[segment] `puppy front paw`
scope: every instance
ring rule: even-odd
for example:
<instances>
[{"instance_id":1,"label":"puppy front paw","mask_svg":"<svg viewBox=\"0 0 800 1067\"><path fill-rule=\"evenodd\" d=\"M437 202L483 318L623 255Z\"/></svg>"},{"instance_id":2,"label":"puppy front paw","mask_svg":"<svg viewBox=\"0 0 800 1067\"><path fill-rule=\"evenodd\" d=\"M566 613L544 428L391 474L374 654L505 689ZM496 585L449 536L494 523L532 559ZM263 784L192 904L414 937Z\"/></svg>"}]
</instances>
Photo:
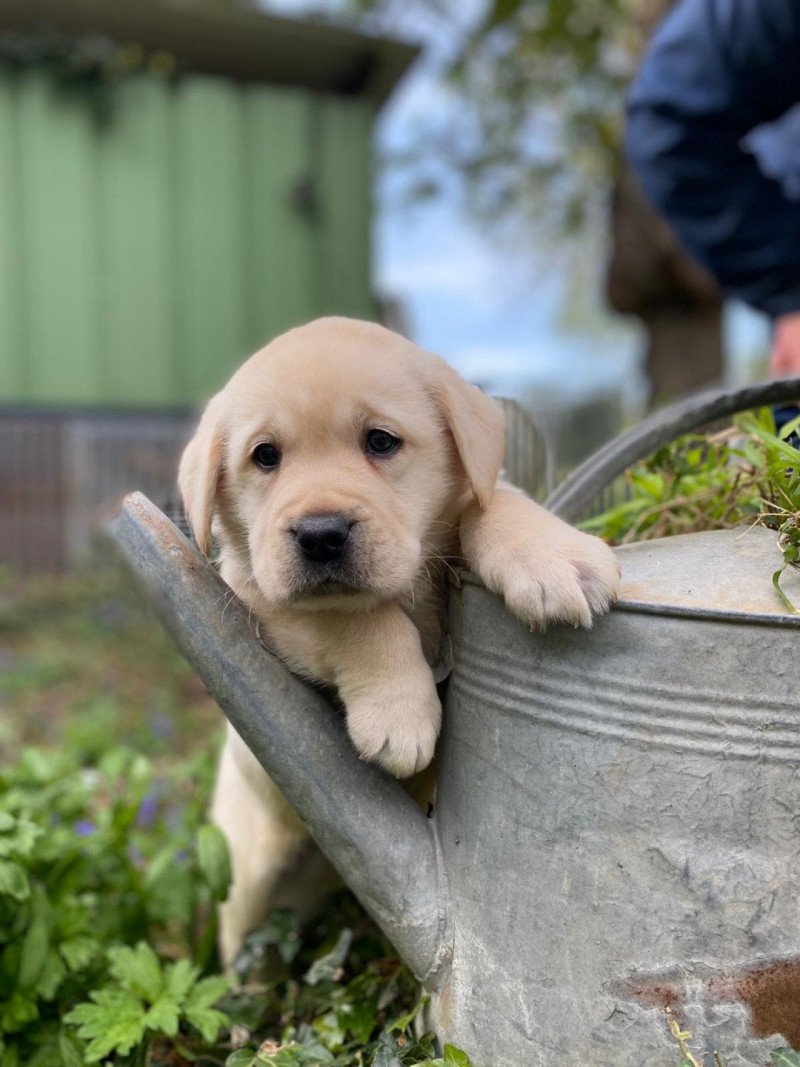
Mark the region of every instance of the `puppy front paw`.
<instances>
[{"instance_id":1,"label":"puppy front paw","mask_svg":"<svg viewBox=\"0 0 800 1067\"><path fill-rule=\"evenodd\" d=\"M539 538L532 539L529 545L517 543L493 568L494 590L503 596L508 608L533 629L542 629L550 622L560 622L591 628L593 616L607 612L616 599L620 577L620 569L616 557L608 546L597 538L564 525L557 538L545 543Z\"/></svg>"},{"instance_id":2,"label":"puppy front paw","mask_svg":"<svg viewBox=\"0 0 800 1067\"><path fill-rule=\"evenodd\" d=\"M356 699L350 698L347 703L347 727L351 738L362 759L377 763L396 778L407 778L426 768L433 757L441 723L441 705L431 676L414 685L399 681L396 691L367 693Z\"/></svg>"}]
</instances>

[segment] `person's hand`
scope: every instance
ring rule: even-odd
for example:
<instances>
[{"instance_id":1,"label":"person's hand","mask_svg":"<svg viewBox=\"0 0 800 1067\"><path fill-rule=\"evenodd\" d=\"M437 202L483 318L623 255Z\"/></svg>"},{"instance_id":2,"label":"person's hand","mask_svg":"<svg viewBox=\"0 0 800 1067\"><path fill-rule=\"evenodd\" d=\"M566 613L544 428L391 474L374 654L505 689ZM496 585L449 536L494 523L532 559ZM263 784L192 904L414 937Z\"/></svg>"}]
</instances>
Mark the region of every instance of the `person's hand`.
<instances>
[{"instance_id":1,"label":"person's hand","mask_svg":"<svg viewBox=\"0 0 800 1067\"><path fill-rule=\"evenodd\" d=\"M781 316L775 320L770 359L770 364L773 377L791 377L800 376L800 311Z\"/></svg>"}]
</instances>

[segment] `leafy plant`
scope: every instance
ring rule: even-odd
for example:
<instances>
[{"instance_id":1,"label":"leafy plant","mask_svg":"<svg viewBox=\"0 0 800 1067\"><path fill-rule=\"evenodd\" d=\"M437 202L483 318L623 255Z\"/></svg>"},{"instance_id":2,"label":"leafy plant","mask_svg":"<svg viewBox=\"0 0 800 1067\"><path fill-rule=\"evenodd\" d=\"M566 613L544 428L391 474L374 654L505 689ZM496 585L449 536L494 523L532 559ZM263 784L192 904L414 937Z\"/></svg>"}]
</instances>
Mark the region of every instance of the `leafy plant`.
<instances>
[{"instance_id":1,"label":"leafy plant","mask_svg":"<svg viewBox=\"0 0 800 1067\"><path fill-rule=\"evenodd\" d=\"M448 1045L437 1059L433 1035L414 1036L411 1029L423 1006L414 977L395 959L390 946L347 894L341 894L309 933L305 944L301 941L296 917L285 911L274 912L264 927L248 937L234 965L242 986L223 1004L240 1035L246 1038L249 1030L261 1035L260 1044L247 1040L226 1059L226 1067L301 1067L308 1065L339 1067L402 1067L420 1064L470 1067L466 1054ZM265 967L272 980L260 983L257 976Z\"/></svg>"},{"instance_id":2,"label":"leafy plant","mask_svg":"<svg viewBox=\"0 0 800 1067\"><path fill-rule=\"evenodd\" d=\"M654 453L649 459L633 466L616 487L618 500L612 507L581 523L581 527L618 544L696 531L731 528L740 525L760 524L776 531L782 562L773 575L773 587L788 610L796 610L780 586L780 577L788 567L796 567L800 561L800 450L791 442L800 425L800 418L794 419L777 432L771 410L740 415L732 428L715 435L686 435Z\"/></svg>"},{"instance_id":3,"label":"leafy plant","mask_svg":"<svg viewBox=\"0 0 800 1067\"><path fill-rule=\"evenodd\" d=\"M225 895L230 871L222 835L206 822L219 715L146 607L129 593L117 572L22 580L0 574L0 636L5 672L0 677L4 709L0 732L0 1067L82 1067L100 1059L111 1067L181 1067L236 1062L320 1063L364 1067L448 1062L436 1057L432 1038L412 1035L420 996L416 982L350 895L341 894L303 935L295 915L277 911L248 939L237 961L237 981L217 1005L211 1002L227 980L215 975L215 903ZM58 745L57 749L21 745L22 739Z\"/></svg>"},{"instance_id":4,"label":"leafy plant","mask_svg":"<svg viewBox=\"0 0 800 1067\"><path fill-rule=\"evenodd\" d=\"M226 847L215 828L204 827L205 788L201 797L191 784L204 778L197 760L177 764L165 777L157 777L151 764L133 751L114 746L96 766L81 766L69 751L26 750L17 767L0 771L0 1062L3 1067L74 1067L93 1062L112 1048L122 1048L131 1034L133 982L139 972L142 996L148 985L148 1013L135 1045L149 1028L174 1038L178 1021L191 1023L206 1039L211 1027L209 994L218 999L223 987L204 985L199 973L212 964L215 933L214 899L219 899ZM92 1005L123 1013L117 1025L129 1027L116 1041L103 1040ZM153 949L143 943L136 949L127 947L145 939L171 953L189 957L163 970ZM169 996L176 1008L170 1015Z\"/></svg>"},{"instance_id":5,"label":"leafy plant","mask_svg":"<svg viewBox=\"0 0 800 1067\"><path fill-rule=\"evenodd\" d=\"M228 1021L224 1014L212 1007L229 990L231 982L226 976L220 975L199 979L200 971L185 959L165 966L153 950L143 941L134 948L120 946L108 950L110 981L90 994L90 1002L79 1004L65 1018L65 1023L76 1025L78 1037L88 1041L85 1052L86 1063L98 1062L113 1051L125 1055L145 1041L151 1032L176 1039L182 1023L188 1023L200 1033L205 1042L214 1045L221 1029Z\"/></svg>"}]
</instances>

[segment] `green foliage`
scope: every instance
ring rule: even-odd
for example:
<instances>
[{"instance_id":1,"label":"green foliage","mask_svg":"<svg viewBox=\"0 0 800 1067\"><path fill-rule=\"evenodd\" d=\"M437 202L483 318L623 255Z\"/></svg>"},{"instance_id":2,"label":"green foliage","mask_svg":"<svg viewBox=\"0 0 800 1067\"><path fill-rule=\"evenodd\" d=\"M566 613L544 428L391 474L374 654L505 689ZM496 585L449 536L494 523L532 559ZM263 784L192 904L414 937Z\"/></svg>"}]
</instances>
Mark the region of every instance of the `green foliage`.
<instances>
[{"instance_id":1,"label":"green foliage","mask_svg":"<svg viewBox=\"0 0 800 1067\"><path fill-rule=\"evenodd\" d=\"M205 1042L214 1045L222 1027L228 1023L227 1017L212 1007L230 989L230 979L220 975L200 979L199 970L184 959L165 967L151 947L141 941L135 948L119 946L108 951L110 983L90 994L91 1002L79 1004L64 1018L65 1023L76 1025L78 1036L88 1042L85 1052L87 1064L98 1062L112 1052L126 1054L147 1040L149 1031L175 1039L182 1023L187 1023L198 1030Z\"/></svg>"},{"instance_id":2,"label":"green foliage","mask_svg":"<svg viewBox=\"0 0 800 1067\"><path fill-rule=\"evenodd\" d=\"M418 124L412 150L391 162L407 166L413 192L430 195L452 185L453 172L461 177L470 203L479 217L513 222L516 232L522 219L535 218L540 239L543 221L558 235L579 229L602 205L618 163L624 95L640 45L641 26L628 0L489 0L470 23L459 0L349 0L385 28L418 31L418 25L429 26L433 52L442 55L441 78L458 106L440 108Z\"/></svg>"},{"instance_id":3,"label":"green foliage","mask_svg":"<svg viewBox=\"0 0 800 1067\"><path fill-rule=\"evenodd\" d=\"M223 1003L238 1029L269 1035L258 1044L249 1042L229 1055L225 1067L301 1067L305 1065L329 1065L333 1067L404 1067L420 1064L470 1067L466 1054L447 1045L443 1059L437 1059L432 1034L414 1038L412 1028L422 1006L415 980L393 956L392 950L370 922L366 921L349 896L342 895L310 931L305 945L300 941L297 919L287 911L273 913L266 925L247 939L234 967L242 982L241 990ZM272 979L261 986L257 976L265 967Z\"/></svg>"},{"instance_id":4,"label":"green foliage","mask_svg":"<svg viewBox=\"0 0 800 1067\"><path fill-rule=\"evenodd\" d=\"M200 950L214 934L215 914L211 903L220 896L223 861L218 858L211 873L201 860L198 835L202 834L206 794L192 789L199 761L181 762L159 778L148 761L130 750L113 746L95 766L82 766L68 750L27 749L16 766L0 773L0 1063L51 1066L93 1063L113 1049L126 1053L141 1042L147 1029L174 1038L185 1023L212 1041L224 1019L211 1006L227 988L227 979L200 979L200 967L208 962ZM126 947L144 938L188 957L164 968L154 950L142 941L136 948Z\"/></svg>"},{"instance_id":5,"label":"green foliage","mask_svg":"<svg viewBox=\"0 0 800 1067\"><path fill-rule=\"evenodd\" d=\"M778 434L770 409L738 416L735 426L717 435L686 435L631 468L616 487L617 504L582 523L581 527L617 544L703 530L723 529L758 523L776 531L778 548L784 560L773 575L774 588L788 610L796 610L780 586L780 578L787 567L796 567L800 561L800 450L789 441L800 425L800 419L792 420Z\"/></svg>"},{"instance_id":6,"label":"green foliage","mask_svg":"<svg viewBox=\"0 0 800 1067\"><path fill-rule=\"evenodd\" d=\"M175 57L165 52L148 53L141 45L132 42L118 44L103 35L93 34L80 38L48 28L39 28L26 32L0 32L0 61L5 67L44 70L51 75L60 89L85 93L93 105L98 121L107 121L113 116L113 87L123 79L144 74L160 77L171 77L176 71Z\"/></svg>"},{"instance_id":7,"label":"green foliage","mask_svg":"<svg viewBox=\"0 0 800 1067\"><path fill-rule=\"evenodd\" d=\"M247 941L236 963L238 984L214 972L215 903L226 895L229 873L227 848L220 832L206 823L207 768L187 759L157 774L151 763L129 749L114 745L95 765L81 765L68 750L26 749L16 767L0 772L0 1064L4 1067L80 1067L97 1063L183 1065L206 1053L235 1066L328 1064L343 1067L470 1064L464 1054L449 1047L437 1058L431 1034L417 1039L410 1032L419 1007L417 984L348 896L301 939L297 917L277 911Z\"/></svg>"},{"instance_id":8,"label":"green foliage","mask_svg":"<svg viewBox=\"0 0 800 1067\"><path fill-rule=\"evenodd\" d=\"M303 937L294 914L276 911L248 940L237 960L237 984L214 1003L230 983L215 973L215 904L225 894L230 864L221 834L205 822L221 717L148 610L126 590L117 573L20 580L0 575L0 636L5 672L1 674L0 763L0 1067L82 1067L100 1059L111 1067L179 1067L207 1063L300 1062L364 1067L429 1063L435 1056L432 1039L411 1036L419 995L416 982L350 896L343 895ZM25 741L57 743L57 748L24 746Z\"/></svg>"}]
</instances>

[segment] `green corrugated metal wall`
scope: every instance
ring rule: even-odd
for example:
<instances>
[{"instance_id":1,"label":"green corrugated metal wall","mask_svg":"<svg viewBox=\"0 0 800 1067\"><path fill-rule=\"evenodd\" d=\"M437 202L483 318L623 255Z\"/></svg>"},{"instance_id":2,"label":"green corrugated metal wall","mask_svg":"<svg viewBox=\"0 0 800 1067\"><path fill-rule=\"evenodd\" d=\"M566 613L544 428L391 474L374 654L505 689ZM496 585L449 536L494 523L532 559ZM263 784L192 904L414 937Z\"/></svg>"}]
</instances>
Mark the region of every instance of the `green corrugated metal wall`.
<instances>
[{"instance_id":1,"label":"green corrugated metal wall","mask_svg":"<svg viewBox=\"0 0 800 1067\"><path fill-rule=\"evenodd\" d=\"M83 90L59 88L46 73L0 71L0 399L65 404L156 406L192 404L207 397L251 350L286 328L320 314L373 315L369 273L371 107L367 102L262 86L241 86L213 77L186 76L173 83L141 76L116 85L109 117L101 122ZM311 178L316 210L304 213L291 198L292 186L303 177Z\"/></svg>"}]
</instances>

